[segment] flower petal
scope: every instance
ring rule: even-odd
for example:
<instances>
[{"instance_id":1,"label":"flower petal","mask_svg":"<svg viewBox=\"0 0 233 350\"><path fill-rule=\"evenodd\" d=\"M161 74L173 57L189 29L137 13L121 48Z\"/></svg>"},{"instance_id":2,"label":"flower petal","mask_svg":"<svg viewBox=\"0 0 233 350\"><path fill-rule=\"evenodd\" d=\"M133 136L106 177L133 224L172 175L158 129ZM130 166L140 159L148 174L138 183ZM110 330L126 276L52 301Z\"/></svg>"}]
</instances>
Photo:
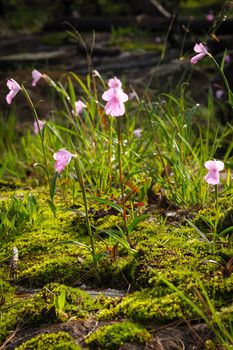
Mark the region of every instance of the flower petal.
<instances>
[{"instance_id":1,"label":"flower petal","mask_svg":"<svg viewBox=\"0 0 233 350\"><path fill-rule=\"evenodd\" d=\"M42 75L38 70L34 69L32 72L32 77L33 81L32 82L32 86L36 86L37 82L41 79Z\"/></svg>"},{"instance_id":2,"label":"flower petal","mask_svg":"<svg viewBox=\"0 0 233 350\"><path fill-rule=\"evenodd\" d=\"M207 182L208 184L215 185L219 184L220 180L219 179L219 172L216 170L210 170L204 178Z\"/></svg>"},{"instance_id":3,"label":"flower petal","mask_svg":"<svg viewBox=\"0 0 233 350\"><path fill-rule=\"evenodd\" d=\"M194 64L195 64L200 60L207 54L204 53L200 53L196 55L191 58L191 63Z\"/></svg>"},{"instance_id":4,"label":"flower petal","mask_svg":"<svg viewBox=\"0 0 233 350\"><path fill-rule=\"evenodd\" d=\"M204 165L206 169L208 169L209 170L214 168L215 166L215 162L211 160L207 161L206 161Z\"/></svg>"},{"instance_id":5,"label":"flower petal","mask_svg":"<svg viewBox=\"0 0 233 350\"><path fill-rule=\"evenodd\" d=\"M222 171L224 168L224 163L221 161L215 161L215 164L218 171Z\"/></svg>"},{"instance_id":6,"label":"flower petal","mask_svg":"<svg viewBox=\"0 0 233 350\"><path fill-rule=\"evenodd\" d=\"M111 88L115 88L120 89L122 87L122 83L121 82L118 78L115 77L113 78L108 81L108 86Z\"/></svg>"}]
</instances>

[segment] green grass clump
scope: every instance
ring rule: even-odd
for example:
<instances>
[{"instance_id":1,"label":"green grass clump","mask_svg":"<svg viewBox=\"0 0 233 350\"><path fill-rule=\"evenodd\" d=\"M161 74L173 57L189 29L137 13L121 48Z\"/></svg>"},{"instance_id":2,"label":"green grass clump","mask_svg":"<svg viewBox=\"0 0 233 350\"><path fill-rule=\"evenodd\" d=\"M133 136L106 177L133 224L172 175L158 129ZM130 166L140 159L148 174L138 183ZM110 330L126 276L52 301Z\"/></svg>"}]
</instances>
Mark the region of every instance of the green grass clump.
<instances>
[{"instance_id":1,"label":"green grass clump","mask_svg":"<svg viewBox=\"0 0 233 350\"><path fill-rule=\"evenodd\" d=\"M74 343L70 335L64 332L57 332L59 333L42 334L23 343L18 347L17 346L16 350L80 350L81 348Z\"/></svg>"},{"instance_id":2,"label":"green grass clump","mask_svg":"<svg viewBox=\"0 0 233 350\"><path fill-rule=\"evenodd\" d=\"M121 323L117 323L110 325L100 327L97 331L89 336L86 340L86 344L90 346L92 350L95 349L100 348L104 350L116 350L125 343L130 343L135 342L140 344L144 344L150 341L151 337L150 333L146 329L139 325L131 322L123 322Z\"/></svg>"}]
</instances>

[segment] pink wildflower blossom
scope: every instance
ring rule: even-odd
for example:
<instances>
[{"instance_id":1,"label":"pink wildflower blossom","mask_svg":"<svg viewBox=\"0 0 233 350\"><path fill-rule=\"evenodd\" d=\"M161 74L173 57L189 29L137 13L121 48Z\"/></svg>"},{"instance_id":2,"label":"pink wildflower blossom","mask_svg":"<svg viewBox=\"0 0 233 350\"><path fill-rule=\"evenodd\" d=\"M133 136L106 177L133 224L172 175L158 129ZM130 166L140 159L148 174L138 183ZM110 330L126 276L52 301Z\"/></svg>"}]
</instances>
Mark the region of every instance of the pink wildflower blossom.
<instances>
[{"instance_id":1,"label":"pink wildflower blossom","mask_svg":"<svg viewBox=\"0 0 233 350\"><path fill-rule=\"evenodd\" d=\"M193 64L195 64L205 56L210 54L209 53L203 44L201 43L197 44L197 42L194 47L194 51L198 54L192 57L191 62Z\"/></svg>"},{"instance_id":2,"label":"pink wildflower blossom","mask_svg":"<svg viewBox=\"0 0 233 350\"><path fill-rule=\"evenodd\" d=\"M35 135L39 134L39 130L42 130L45 124L46 123L41 120L38 120L38 125L36 121L33 123L34 131L34 133ZM38 127L39 124L39 129Z\"/></svg>"},{"instance_id":3,"label":"pink wildflower blossom","mask_svg":"<svg viewBox=\"0 0 233 350\"><path fill-rule=\"evenodd\" d=\"M79 100L75 102L75 110L74 114L77 115L78 115L82 113L83 109L87 107L81 100Z\"/></svg>"},{"instance_id":4,"label":"pink wildflower blossom","mask_svg":"<svg viewBox=\"0 0 233 350\"><path fill-rule=\"evenodd\" d=\"M61 149L53 155L53 159L54 158L56 162L55 163L55 168L59 173L63 171L64 169L69 163L71 159L74 155L68 151L64 149Z\"/></svg>"},{"instance_id":5,"label":"pink wildflower blossom","mask_svg":"<svg viewBox=\"0 0 233 350\"><path fill-rule=\"evenodd\" d=\"M142 134L142 129L140 128L138 128L133 131L133 135L137 138L140 139Z\"/></svg>"},{"instance_id":6,"label":"pink wildflower blossom","mask_svg":"<svg viewBox=\"0 0 233 350\"><path fill-rule=\"evenodd\" d=\"M215 17L214 16L212 12L209 12L206 16L207 21L212 22L213 22Z\"/></svg>"},{"instance_id":7,"label":"pink wildflower blossom","mask_svg":"<svg viewBox=\"0 0 233 350\"><path fill-rule=\"evenodd\" d=\"M16 95L21 88L19 84L13 79L8 79L7 82L7 87L8 87L10 91L6 97L6 100L8 104L11 104L12 100Z\"/></svg>"},{"instance_id":8,"label":"pink wildflower blossom","mask_svg":"<svg viewBox=\"0 0 233 350\"><path fill-rule=\"evenodd\" d=\"M231 56L228 54L226 54L225 58L225 62L228 63L232 62L231 61Z\"/></svg>"},{"instance_id":9,"label":"pink wildflower blossom","mask_svg":"<svg viewBox=\"0 0 233 350\"><path fill-rule=\"evenodd\" d=\"M32 82L32 86L36 86L37 82L41 79L42 75L38 70L34 69L32 72L32 80L33 78Z\"/></svg>"},{"instance_id":10,"label":"pink wildflower blossom","mask_svg":"<svg viewBox=\"0 0 233 350\"><path fill-rule=\"evenodd\" d=\"M125 112L125 109L124 102L128 101L128 95L124 93L122 89L121 88L122 85L120 80L115 77L114 78L109 80L108 85L110 89L104 92L102 96L103 100L107 101L107 103L105 107L105 110L106 114L116 117L122 116Z\"/></svg>"},{"instance_id":11,"label":"pink wildflower blossom","mask_svg":"<svg viewBox=\"0 0 233 350\"><path fill-rule=\"evenodd\" d=\"M130 93L129 94L129 100L133 100L133 99L138 97L136 92L134 91Z\"/></svg>"},{"instance_id":12,"label":"pink wildflower blossom","mask_svg":"<svg viewBox=\"0 0 233 350\"><path fill-rule=\"evenodd\" d=\"M208 184L216 185L219 184L220 181L219 176L219 172L223 170L224 168L224 164L222 161L218 161L214 159L213 161L211 160L208 161L204 164L206 169L208 169L208 173L207 174L204 178Z\"/></svg>"},{"instance_id":13,"label":"pink wildflower blossom","mask_svg":"<svg viewBox=\"0 0 233 350\"><path fill-rule=\"evenodd\" d=\"M223 97L224 93L225 92L221 89L217 89L219 90L216 90L215 94L217 98L217 99L221 99Z\"/></svg>"},{"instance_id":14,"label":"pink wildflower blossom","mask_svg":"<svg viewBox=\"0 0 233 350\"><path fill-rule=\"evenodd\" d=\"M122 85L121 81L117 78L115 77L113 78L108 81L108 86L111 88L115 88L119 89L117 88L121 89Z\"/></svg>"}]
</instances>

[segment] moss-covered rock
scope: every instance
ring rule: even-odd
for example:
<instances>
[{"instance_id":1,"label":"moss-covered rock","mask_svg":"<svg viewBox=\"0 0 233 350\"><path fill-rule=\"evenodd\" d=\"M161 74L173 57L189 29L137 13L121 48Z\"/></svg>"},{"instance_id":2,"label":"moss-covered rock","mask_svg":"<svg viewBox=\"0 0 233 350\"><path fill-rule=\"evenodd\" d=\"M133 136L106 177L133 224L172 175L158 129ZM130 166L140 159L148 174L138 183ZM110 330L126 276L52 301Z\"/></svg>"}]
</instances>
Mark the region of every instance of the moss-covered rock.
<instances>
[{"instance_id":1,"label":"moss-covered rock","mask_svg":"<svg viewBox=\"0 0 233 350\"><path fill-rule=\"evenodd\" d=\"M16 350L80 350L81 348L73 342L73 341L70 335L64 332L57 332L59 333L42 334L23 343L18 347L17 346Z\"/></svg>"},{"instance_id":2,"label":"moss-covered rock","mask_svg":"<svg viewBox=\"0 0 233 350\"><path fill-rule=\"evenodd\" d=\"M109 325L100 327L96 332L91 334L86 340L86 344L90 346L91 349L114 350L118 349L122 345L127 342L127 343L131 343L136 342L134 343L144 344L150 341L151 337L150 333L146 329L139 325L131 322L122 322L120 323L116 323Z\"/></svg>"}]
</instances>

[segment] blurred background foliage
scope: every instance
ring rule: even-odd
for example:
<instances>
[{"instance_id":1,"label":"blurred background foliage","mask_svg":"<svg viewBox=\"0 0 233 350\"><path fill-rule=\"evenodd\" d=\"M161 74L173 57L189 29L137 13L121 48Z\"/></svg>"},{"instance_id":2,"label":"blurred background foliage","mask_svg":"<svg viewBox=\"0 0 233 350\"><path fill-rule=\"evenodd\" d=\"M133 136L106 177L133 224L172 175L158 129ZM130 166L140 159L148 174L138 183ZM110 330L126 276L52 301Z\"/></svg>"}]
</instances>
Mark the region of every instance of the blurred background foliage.
<instances>
[{"instance_id":1,"label":"blurred background foliage","mask_svg":"<svg viewBox=\"0 0 233 350\"><path fill-rule=\"evenodd\" d=\"M158 8L155 4L163 6L168 11L172 13L181 11L189 8L193 10L194 9L201 6L220 6L225 2L221 0L206 0L205 2L201 2L198 0L128 0L130 1L120 0L116 1L110 0L36 0L33 1L29 0L0 0L0 15L1 27L6 27L14 29L30 28L32 30L40 29L44 23L56 19L56 20L71 16L87 16L122 15L137 15L143 13L150 14L150 15L158 13Z\"/></svg>"}]
</instances>

